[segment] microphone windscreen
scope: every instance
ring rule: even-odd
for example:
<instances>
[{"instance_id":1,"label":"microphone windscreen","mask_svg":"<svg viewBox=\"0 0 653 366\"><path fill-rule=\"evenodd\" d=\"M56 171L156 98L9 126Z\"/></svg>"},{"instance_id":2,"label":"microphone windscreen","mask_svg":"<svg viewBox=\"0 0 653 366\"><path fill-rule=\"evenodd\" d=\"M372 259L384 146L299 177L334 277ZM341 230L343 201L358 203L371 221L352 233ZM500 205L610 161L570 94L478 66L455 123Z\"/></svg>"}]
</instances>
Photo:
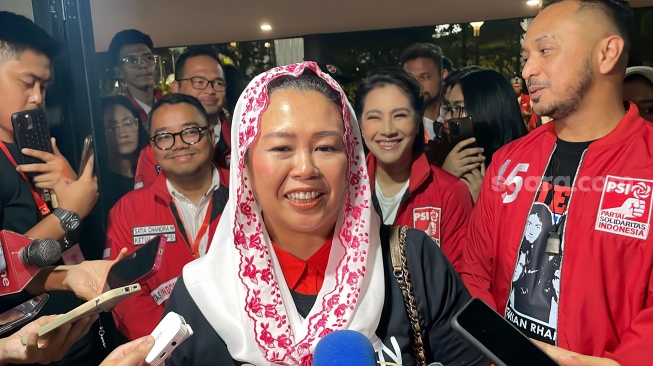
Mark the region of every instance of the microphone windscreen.
<instances>
[{"instance_id":1,"label":"microphone windscreen","mask_svg":"<svg viewBox=\"0 0 653 366\"><path fill-rule=\"evenodd\" d=\"M322 338L317 344L314 353L314 366L373 366L377 365L374 349L370 341L362 333L351 330L339 330L331 333Z\"/></svg>"},{"instance_id":2,"label":"microphone windscreen","mask_svg":"<svg viewBox=\"0 0 653 366\"><path fill-rule=\"evenodd\" d=\"M49 266L57 262L61 257L62 252L60 244L56 240L48 238L36 239L21 250L21 258L23 262L38 267L44 267Z\"/></svg>"}]
</instances>

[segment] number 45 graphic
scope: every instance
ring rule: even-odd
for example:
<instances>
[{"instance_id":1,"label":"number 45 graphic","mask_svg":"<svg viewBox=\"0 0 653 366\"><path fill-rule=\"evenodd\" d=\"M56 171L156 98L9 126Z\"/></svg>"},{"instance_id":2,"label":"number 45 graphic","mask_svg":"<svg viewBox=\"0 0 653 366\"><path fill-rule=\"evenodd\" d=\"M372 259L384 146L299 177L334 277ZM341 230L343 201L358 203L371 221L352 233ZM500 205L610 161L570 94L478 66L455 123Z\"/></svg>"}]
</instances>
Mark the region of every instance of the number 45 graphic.
<instances>
[{"instance_id":1,"label":"number 45 graphic","mask_svg":"<svg viewBox=\"0 0 653 366\"><path fill-rule=\"evenodd\" d=\"M520 172L527 172L529 165L528 163L521 163L517 164L506 178L503 177L506 170L511 161L512 160L507 160L501 167L498 172L495 187L501 189L501 185L504 185L503 190L505 190L502 195L503 203L511 203L516 199L518 194L521 190L523 186L523 178L517 174ZM509 195L507 188L512 185L515 186L514 190Z\"/></svg>"}]
</instances>

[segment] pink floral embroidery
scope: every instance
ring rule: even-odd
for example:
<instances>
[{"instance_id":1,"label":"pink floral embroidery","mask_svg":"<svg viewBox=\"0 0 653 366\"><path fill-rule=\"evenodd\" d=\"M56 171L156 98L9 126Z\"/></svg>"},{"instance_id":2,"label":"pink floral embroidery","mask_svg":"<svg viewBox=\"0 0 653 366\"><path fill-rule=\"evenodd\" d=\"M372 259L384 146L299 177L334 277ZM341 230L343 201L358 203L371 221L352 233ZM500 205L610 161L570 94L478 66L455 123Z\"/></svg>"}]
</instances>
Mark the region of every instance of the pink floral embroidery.
<instances>
[{"instance_id":1,"label":"pink floral embroidery","mask_svg":"<svg viewBox=\"0 0 653 366\"><path fill-rule=\"evenodd\" d=\"M248 257L250 258L245 258L246 263L244 271L242 272L243 276L248 277L252 282L257 283L258 283L256 276L258 272L256 268L252 263L254 259L253 257ZM260 294L260 289L257 295Z\"/></svg>"},{"instance_id":2,"label":"pink floral embroidery","mask_svg":"<svg viewBox=\"0 0 653 366\"><path fill-rule=\"evenodd\" d=\"M347 282L350 286L353 286L358 284L359 276L359 274L354 272L350 272L349 275Z\"/></svg>"}]
</instances>

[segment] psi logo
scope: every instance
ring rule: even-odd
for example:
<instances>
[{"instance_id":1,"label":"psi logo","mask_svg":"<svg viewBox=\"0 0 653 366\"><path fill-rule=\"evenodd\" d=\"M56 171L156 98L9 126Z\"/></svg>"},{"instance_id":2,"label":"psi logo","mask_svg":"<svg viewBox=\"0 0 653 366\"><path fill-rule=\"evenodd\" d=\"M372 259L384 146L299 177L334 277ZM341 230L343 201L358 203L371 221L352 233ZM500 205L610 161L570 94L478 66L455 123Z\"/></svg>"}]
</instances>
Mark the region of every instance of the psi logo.
<instances>
[{"instance_id":1,"label":"psi logo","mask_svg":"<svg viewBox=\"0 0 653 366\"><path fill-rule=\"evenodd\" d=\"M595 228L597 230L627 236L639 239L647 239L650 225L651 208L653 201L652 188L653 190L653 181L648 180L607 176L602 195Z\"/></svg>"},{"instance_id":2,"label":"psi logo","mask_svg":"<svg viewBox=\"0 0 653 366\"><path fill-rule=\"evenodd\" d=\"M413 209L413 227L425 232L440 246L441 230L441 218L440 220L441 212L441 208L435 207L422 207Z\"/></svg>"}]
</instances>

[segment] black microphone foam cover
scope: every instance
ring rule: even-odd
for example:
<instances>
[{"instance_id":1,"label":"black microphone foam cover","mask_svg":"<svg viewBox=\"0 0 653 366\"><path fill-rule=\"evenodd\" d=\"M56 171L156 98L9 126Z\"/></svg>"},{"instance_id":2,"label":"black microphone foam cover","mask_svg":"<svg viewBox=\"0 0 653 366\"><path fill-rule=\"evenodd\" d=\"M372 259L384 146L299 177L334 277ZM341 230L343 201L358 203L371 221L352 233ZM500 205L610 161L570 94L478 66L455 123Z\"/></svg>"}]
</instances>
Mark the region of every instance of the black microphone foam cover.
<instances>
[{"instance_id":1,"label":"black microphone foam cover","mask_svg":"<svg viewBox=\"0 0 653 366\"><path fill-rule=\"evenodd\" d=\"M62 252L61 245L56 240L48 238L36 239L21 250L21 262L29 264L38 267L44 267L49 266L57 262L61 257Z\"/></svg>"}]
</instances>

